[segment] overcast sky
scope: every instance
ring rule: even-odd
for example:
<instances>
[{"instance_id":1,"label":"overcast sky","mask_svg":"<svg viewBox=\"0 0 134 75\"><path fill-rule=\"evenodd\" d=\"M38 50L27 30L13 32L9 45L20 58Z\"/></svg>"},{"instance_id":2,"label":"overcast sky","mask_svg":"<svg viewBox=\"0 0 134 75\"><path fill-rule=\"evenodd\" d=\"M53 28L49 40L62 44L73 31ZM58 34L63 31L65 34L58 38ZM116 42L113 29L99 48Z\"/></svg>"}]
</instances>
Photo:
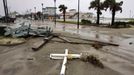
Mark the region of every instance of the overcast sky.
<instances>
[{"instance_id":1,"label":"overcast sky","mask_svg":"<svg viewBox=\"0 0 134 75\"><path fill-rule=\"evenodd\" d=\"M10 11L18 11L20 13L25 13L27 9L28 10L32 9L32 11L34 11L34 7L38 8L37 9L37 11L41 11L41 3L44 3L44 7L50 7L54 6L54 0L7 0L8 2L8 6ZM122 7L123 7L123 12L121 14L117 13L116 17L131 17L129 16L133 17L132 16L134 17L134 0L123 0L122 1L124 1L124 3ZM56 0L57 2L57 7L61 4L65 4L68 8L69 9L77 9L77 1L79 0ZM80 11L85 12L94 12L92 13L96 14L96 11L92 10L88 10L89 5L90 7L90 2L93 0L80 0ZM0 10L1 8L0 13L0 15L3 15L4 13L3 4L3 0L0 0ZM104 14L103 12L102 16L107 17L111 17L111 12L107 11L106 13L104 10ZM121 0L118 0L116 1L121 1ZM58 9L57 12L59 13Z\"/></svg>"}]
</instances>

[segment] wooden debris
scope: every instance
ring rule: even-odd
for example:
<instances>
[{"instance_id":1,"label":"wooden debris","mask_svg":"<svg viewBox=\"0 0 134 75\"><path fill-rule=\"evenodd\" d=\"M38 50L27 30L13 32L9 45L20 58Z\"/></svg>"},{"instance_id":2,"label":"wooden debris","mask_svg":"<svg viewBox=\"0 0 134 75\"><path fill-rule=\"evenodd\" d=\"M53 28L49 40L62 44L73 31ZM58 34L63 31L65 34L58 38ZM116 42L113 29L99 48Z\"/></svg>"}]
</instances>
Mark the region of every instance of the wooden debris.
<instances>
[{"instance_id":1,"label":"wooden debris","mask_svg":"<svg viewBox=\"0 0 134 75\"><path fill-rule=\"evenodd\" d=\"M94 42L98 42L103 45L110 45L114 46L118 46L120 45L112 42L106 42L98 40L94 40L93 38L93 40L89 39L85 39L81 38L73 37L61 35L60 36L71 38L82 40L87 41Z\"/></svg>"},{"instance_id":2,"label":"wooden debris","mask_svg":"<svg viewBox=\"0 0 134 75\"><path fill-rule=\"evenodd\" d=\"M64 37L62 37L58 36L58 38L68 43L70 43L72 42Z\"/></svg>"},{"instance_id":3,"label":"wooden debris","mask_svg":"<svg viewBox=\"0 0 134 75\"><path fill-rule=\"evenodd\" d=\"M91 55L87 56L81 58L82 61L90 63L94 65L95 67L104 68L104 66L102 62L96 57L94 55Z\"/></svg>"},{"instance_id":4,"label":"wooden debris","mask_svg":"<svg viewBox=\"0 0 134 75\"><path fill-rule=\"evenodd\" d=\"M32 48L33 51L37 51L50 41L54 36L51 36L47 38L43 38L45 39L41 41L39 41L36 43L35 44Z\"/></svg>"},{"instance_id":5,"label":"wooden debris","mask_svg":"<svg viewBox=\"0 0 134 75\"><path fill-rule=\"evenodd\" d=\"M62 41L52 40L52 42L56 42L63 43L76 44L80 44L91 45L95 43L93 42L87 43L75 42L68 42Z\"/></svg>"},{"instance_id":6,"label":"wooden debris","mask_svg":"<svg viewBox=\"0 0 134 75\"><path fill-rule=\"evenodd\" d=\"M92 47L96 48L94 49L99 49L103 47L103 44L102 44L98 42L94 42L96 43L92 44Z\"/></svg>"}]
</instances>

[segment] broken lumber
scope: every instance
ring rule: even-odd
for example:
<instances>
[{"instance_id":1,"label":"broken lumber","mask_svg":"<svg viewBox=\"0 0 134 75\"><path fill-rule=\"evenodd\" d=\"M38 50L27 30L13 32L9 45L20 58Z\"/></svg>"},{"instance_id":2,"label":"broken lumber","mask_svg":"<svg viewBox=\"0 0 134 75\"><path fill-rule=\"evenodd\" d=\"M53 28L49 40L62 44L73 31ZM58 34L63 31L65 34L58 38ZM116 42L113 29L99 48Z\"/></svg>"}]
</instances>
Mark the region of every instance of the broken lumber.
<instances>
[{"instance_id":1,"label":"broken lumber","mask_svg":"<svg viewBox=\"0 0 134 75\"><path fill-rule=\"evenodd\" d=\"M68 43L72 42L64 37L57 36L59 37L56 37Z\"/></svg>"},{"instance_id":2,"label":"broken lumber","mask_svg":"<svg viewBox=\"0 0 134 75\"><path fill-rule=\"evenodd\" d=\"M39 41L36 43L35 44L32 48L33 51L37 51L50 41L54 36L49 36L51 37L45 38L41 41Z\"/></svg>"},{"instance_id":3,"label":"broken lumber","mask_svg":"<svg viewBox=\"0 0 134 75\"><path fill-rule=\"evenodd\" d=\"M86 39L74 37L67 36L61 35L59 36L65 37L77 39L81 40L94 42L98 42L103 45L110 45L115 46L119 46L119 44L114 43L110 42L106 42L98 40L92 39Z\"/></svg>"},{"instance_id":4,"label":"broken lumber","mask_svg":"<svg viewBox=\"0 0 134 75\"><path fill-rule=\"evenodd\" d=\"M52 42L56 42L63 43L76 44L80 44L91 45L95 43L93 42L87 43L75 42L68 42L62 41L52 40Z\"/></svg>"}]
</instances>

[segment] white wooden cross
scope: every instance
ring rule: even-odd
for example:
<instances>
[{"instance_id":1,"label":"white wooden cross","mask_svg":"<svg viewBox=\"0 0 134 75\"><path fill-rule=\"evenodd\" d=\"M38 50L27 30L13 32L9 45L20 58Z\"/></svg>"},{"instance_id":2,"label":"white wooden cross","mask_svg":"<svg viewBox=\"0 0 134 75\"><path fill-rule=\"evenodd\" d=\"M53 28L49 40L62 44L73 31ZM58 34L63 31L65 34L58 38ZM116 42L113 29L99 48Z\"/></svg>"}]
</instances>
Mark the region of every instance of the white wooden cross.
<instances>
[{"instance_id":1,"label":"white wooden cross","mask_svg":"<svg viewBox=\"0 0 134 75\"><path fill-rule=\"evenodd\" d=\"M50 54L50 58L53 59L63 59L62 67L60 73L60 75L65 75L66 67L67 59L77 59L81 58L82 54L68 54L68 49L65 49L65 54Z\"/></svg>"}]
</instances>

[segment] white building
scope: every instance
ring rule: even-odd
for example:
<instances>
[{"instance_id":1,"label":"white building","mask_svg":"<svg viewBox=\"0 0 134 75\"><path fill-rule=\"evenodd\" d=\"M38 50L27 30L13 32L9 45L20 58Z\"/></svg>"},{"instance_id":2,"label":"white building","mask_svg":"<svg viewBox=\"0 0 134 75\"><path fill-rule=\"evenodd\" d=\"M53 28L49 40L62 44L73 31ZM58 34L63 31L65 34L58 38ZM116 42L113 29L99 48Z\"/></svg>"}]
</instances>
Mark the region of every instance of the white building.
<instances>
[{"instance_id":1,"label":"white building","mask_svg":"<svg viewBox=\"0 0 134 75\"><path fill-rule=\"evenodd\" d=\"M86 19L93 18L93 13L88 12L86 13L84 12L80 12L79 15L80 19ZM75 13L72 17L73 19L77 19L78 17L78 13Z\"/></svg>"},{"instance_id":2,"label":"white building","mask_svg":"<svg viewBox=\"0 0 134 75\"><path fill-rule=\"evenodd\" d=\"M45 19L53 20L55 17L55 13L56 7L45 7L47 8L43 8L42 11ZM57 18L57 15L56 16Z\"/></svg>"},{"instance_id":3,"label":"white building","mask_svg":"<svg viewBox=\"0 0 134 75\"><path fill-rule=\"evenodd\" d=\"M43 14L48 15L55 15L55 13L56 7L48 7L41 9L43 10Z\"/></svg>"},{"instance_id":4,"label":"white building","mask_svg":"<svg viewBox=\"0 0 134 75\"><path fill-rule=\"evenodd\" d=\"M70 15L75 15L73 14L77 13L76 9L70 9L69 11Z\"/></svg>"}]
</instances>

